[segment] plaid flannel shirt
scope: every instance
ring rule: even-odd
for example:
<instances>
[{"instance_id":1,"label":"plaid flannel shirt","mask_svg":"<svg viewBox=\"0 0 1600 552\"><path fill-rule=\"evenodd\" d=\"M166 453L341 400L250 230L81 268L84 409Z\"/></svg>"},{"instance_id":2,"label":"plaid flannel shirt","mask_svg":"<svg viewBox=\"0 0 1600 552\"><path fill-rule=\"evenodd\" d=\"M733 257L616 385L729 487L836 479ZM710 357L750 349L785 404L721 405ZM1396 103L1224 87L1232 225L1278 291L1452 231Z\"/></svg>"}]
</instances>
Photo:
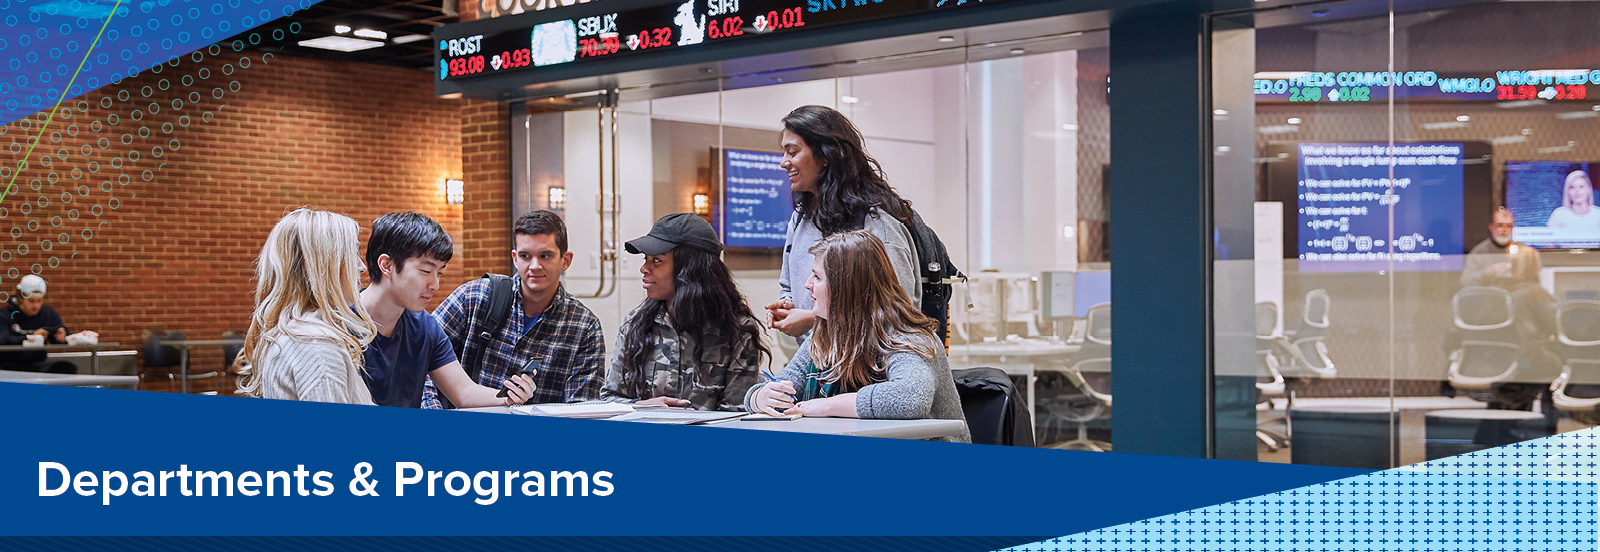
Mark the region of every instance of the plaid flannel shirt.
<instances>
[{"instance_id":1,"label":"plaid flannel shirt","mask_svg":"<svg viewBox=\"0 0 1600 552\"><path fill-rule=\"evenodd\" d=\"M600 321L588 308L560 287L541 319L530 327L524 325L522 300L513 300L511 313L498 335L493 336L483 355L483 366L477 378L479 384L493 388L500 388L504 380L517 373L530 357L538 359L539 371L533 378L537 387L531 403L560 403L593 400L599 397L604 377L605 346ZM433 312L453 343L460 343L463 336L476 336L481 333L474 316L478 309L487 311L490 292L489 279L476 279L457 287ZM422 408L444 409L444 399L430 379L425 387ZM514 279L513 289L521 290L520 279Z\"/></svg>"}]
</instances>

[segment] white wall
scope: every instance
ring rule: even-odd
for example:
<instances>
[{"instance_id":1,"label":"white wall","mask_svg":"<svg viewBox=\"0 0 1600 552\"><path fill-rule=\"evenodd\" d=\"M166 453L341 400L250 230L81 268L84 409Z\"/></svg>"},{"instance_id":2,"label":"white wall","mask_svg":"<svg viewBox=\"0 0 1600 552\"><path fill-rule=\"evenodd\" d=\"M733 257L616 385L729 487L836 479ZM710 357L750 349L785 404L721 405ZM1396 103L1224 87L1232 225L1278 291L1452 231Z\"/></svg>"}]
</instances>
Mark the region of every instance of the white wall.
<instances>
[{"instance_id":1,"label":"white wall","mask_svg":"<svg viewBox=\"0 0 1600 552\"><path fill-rule=\"evenodd\" d=\"M986 268L1030 273L1076 269L1076 239L1063 236L1063 226L1076 227L1077 158L1076 53L1062 52L989 62L681 96L625 104L621 107L619 141L621 209L617 248L621 255L620 278L612 297L583 300L602 320L610 347L623 316L643 299L637 273L639 258L620 252L621 242L647 233L653 222L651 120L660 119L773 130L775 150L782 117L799 105L816 104L838 108L853 120L866 136L868 152L880 162L891 183L940 235L957 265L970 275ZM598 215L595 211L597 172L596 116L592 110L566 114L565 159L568 205L566 214L575 262L567 274L568 289L576 293L592 292L598 285ZM777 296L777 271L741 271L735 274L752 307L758 310Z\"/></svg>"}]
</instances>

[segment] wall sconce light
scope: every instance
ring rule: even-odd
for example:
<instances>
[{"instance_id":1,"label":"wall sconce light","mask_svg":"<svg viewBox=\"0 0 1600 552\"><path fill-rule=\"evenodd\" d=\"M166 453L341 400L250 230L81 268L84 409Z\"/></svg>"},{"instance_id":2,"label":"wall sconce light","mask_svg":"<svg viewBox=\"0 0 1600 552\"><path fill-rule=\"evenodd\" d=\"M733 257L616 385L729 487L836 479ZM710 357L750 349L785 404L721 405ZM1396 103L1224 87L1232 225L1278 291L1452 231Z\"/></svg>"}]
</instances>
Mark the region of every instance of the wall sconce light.
<instances>
[{"instance_id":1,"label":"wall sconce light","mask_svg":"<svg viewBox=\"0 0 1600 552\"><path fill-rule=\"evenodd\" d=\"M708 194L698 193L693 195L693 214L700 216L709 216L711 212Z\"/></svg>"},{"instance_id":2,"label":"wall sconce light","mask_svg":"<svg viewBox=\"0 0 1600 552\"><path fill-rule=\"evenodd\" d=\"M464 197L464 182L460 179L446 179L443 183L441 187L446 199L448 205L459 205L463 203Z\"/></svg>"},{"instance_id":3,"label":"wall sconce light","mask_svg":"<svg viewBox=\"0 0 1600 552\"><path fill-rule=\"evenodd\" d=\"M564 210L566 198L565 188L561 186L550 186L548 189L548 209L553 210Z\"/></svg>"}]
</instances>

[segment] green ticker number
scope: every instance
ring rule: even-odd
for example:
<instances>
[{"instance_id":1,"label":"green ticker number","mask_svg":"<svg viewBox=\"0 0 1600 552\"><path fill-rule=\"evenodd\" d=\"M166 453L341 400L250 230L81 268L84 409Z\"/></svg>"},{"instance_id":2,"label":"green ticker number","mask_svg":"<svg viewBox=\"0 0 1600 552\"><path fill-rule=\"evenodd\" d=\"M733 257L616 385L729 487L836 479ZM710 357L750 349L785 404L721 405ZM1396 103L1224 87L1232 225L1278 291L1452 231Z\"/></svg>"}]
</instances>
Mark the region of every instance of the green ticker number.
<instances>
[{"instance_id":1,"label":"green ticker number","mask_svg":"<svg viewBox=\"0 0 1600 552\"><path fill-rule=\"evenodd\" d=\"M1370 100L1370 87L1342 87L1327 91L1326 101L1344 101L1365 102ZM1290 102L1313 102L1325 100L1322 87L1307 87L1303 88L1289 88Z\"/></svg>"}]
</instances>

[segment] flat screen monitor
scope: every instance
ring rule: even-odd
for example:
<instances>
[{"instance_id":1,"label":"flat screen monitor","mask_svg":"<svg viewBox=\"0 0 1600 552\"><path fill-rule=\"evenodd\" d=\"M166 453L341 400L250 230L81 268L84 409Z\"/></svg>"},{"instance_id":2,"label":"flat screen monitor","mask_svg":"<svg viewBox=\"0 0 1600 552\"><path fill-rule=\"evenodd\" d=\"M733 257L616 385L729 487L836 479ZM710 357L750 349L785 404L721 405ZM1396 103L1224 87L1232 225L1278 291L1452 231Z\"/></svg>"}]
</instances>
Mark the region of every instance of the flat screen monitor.
<instances>
[{"instance_id":1,"label":"flat screen monitor","mask_svg":"<svg viewBox=\"0 0 1600 552\"><path fill-rule=\"evenodd\" d=\"M1525 161L1505 163L1505 206L1514 216L1513 240L1537 248L1574 248L1591 249L1600 248L1600 208L1596 208L1596 196L1592 181L1594 170L1600 162Z\"/></svg>"},{"instance_id":2,"label":"flat screen monitor","mask_svg":"<svg viewBox=\"0 0 1600 552\"><path fill-rule=\"evenodd\" d=\"M725 201L721 204L718 228L725 246L737 248L782 248L785 243L788 223L793 212L790 183L787 172L780 165L783 156L779 153L733 149L720 149Z\"/></svg>"},{"instance_id":3,"label":"flat screen monitor","mask_svg":"<svg viewBox=\"0 0 1600 552\"><path fill-rule=\"evenodd\" d=\"M1090 308L1098 304L1111 302L1111 273L1104 271L1076 272L1074 280L1074 302L1073 315L1079 318L1086 317Z\"/></svg>"},{"instance_id":4,"label":"flat screen monitor","mask_svg":"<svg viewBox=\"0 0 1600 552\"><path fill-rule=\"evenodd\" d=\"M1400 271L1461 271L1463 255L1473 242L1487 237L1487 219L1493 204L1488 144L1451 142L1395 143L1392 155L1386 142L1273 144L1269 149L1269 199L1285 203L1284 236L1285 257L1299 259L1300 272L1364 272L1394 269ZM1392 183L1388 162L1394 160Z\"/></svg>"}]
</instances>

